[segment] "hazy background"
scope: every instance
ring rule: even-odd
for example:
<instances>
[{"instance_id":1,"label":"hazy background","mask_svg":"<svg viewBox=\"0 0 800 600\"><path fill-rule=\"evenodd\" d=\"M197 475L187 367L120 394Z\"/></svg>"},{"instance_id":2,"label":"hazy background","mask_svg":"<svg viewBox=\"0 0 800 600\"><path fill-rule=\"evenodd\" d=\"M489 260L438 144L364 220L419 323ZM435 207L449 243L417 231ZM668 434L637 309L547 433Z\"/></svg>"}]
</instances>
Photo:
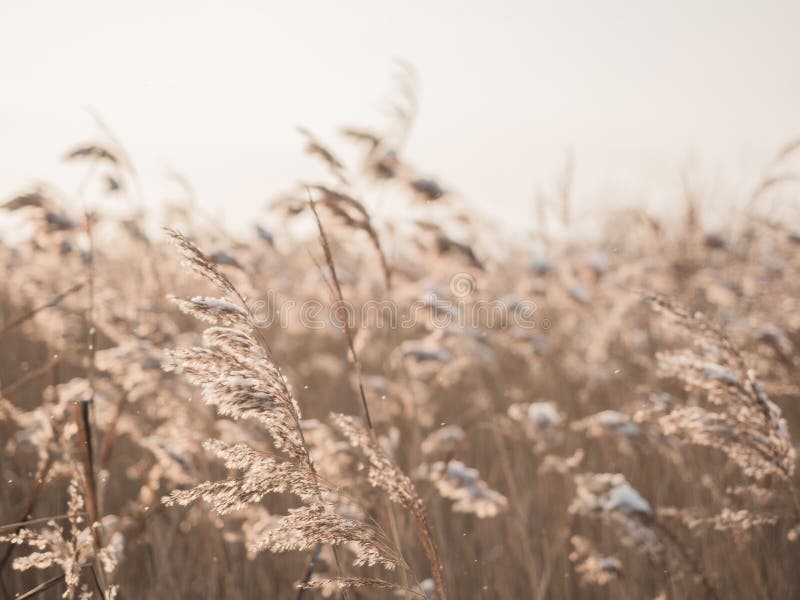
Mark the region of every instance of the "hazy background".
<instances>
[{"instance_id":1,"label":"hazy background","mask_svg":"<svg viewBox=\"0 0 800 600\"><path fill-rule=\"evenodd\" d=\"M421 112L408 148L409 160L456 188L475 203L519 225L532 217L531 203L537 189L556 179L568 147L575 150L578 204L588 213L608 203L639 202L662 207L676 198L679 171L688 164L710 197L732 203L778 146L800 133L800 1L764 2L460 2L100 2L2 2L0 12L0 195L7 196L37 177L70 182L60 155L75 143L97 137L87 106L96 109L120 136L142 171L145 192L153 204L170 191L163 170L177 169L193 183L207 208L232 223L254 213L268 197L309 171L295 127L302 124L331 141L338 124L368 123L379 118L381 102L392 89L392 60L402 58L416 66L421 84Z\"/></svg>"}]
</instances>

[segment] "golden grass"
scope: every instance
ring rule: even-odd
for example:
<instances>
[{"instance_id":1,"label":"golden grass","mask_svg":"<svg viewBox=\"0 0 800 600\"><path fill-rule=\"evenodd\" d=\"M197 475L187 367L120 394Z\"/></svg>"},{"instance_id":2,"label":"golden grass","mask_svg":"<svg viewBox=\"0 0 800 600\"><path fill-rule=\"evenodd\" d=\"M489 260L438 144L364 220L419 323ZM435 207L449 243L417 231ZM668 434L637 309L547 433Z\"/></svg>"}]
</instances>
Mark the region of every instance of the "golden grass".
<instances>
[{"instance_id":1,"label":"golden grass","mask_svg":"<svg viewBox=\"0 0 800 600\"><path fill-rule=\"evenodd\" d=\"M800 522L794 436L800 423L797 346L800 342L800 233L757 214L756 202L792 180L788 164L800 146L791 143L778 155L745 211L732 215L725 233L704 231L698 200L687 191L686 218L664 223L641 211L616 216L588 237L574 230L570 158L559 197L548 210L561 219L565 232L509 241L462 200L406 162L401 151L416 111L413 82L407 82L385 133L348 128L343 138L362 150L358 165L349 165L306 129L307 150L330 169L324 181L295 189L268 210L252 238L225 232L191 207L172 206L176 231L147 233L135 168L118 142L82 144L66 158L87 164L87 175L71 202L42 188L12 197L2 208L31 234L13 247L0 243L0 383L0 476L0 579L5 597L240 598L330 597L529 598L667 598L796 597L800 592L796 561ZM134 207L125 219L86 209L83 195L92 187ZM385 192L407 204L386 217L371 213L371 196ZM320 239L284 235L298 219L316 227ZM358 318L378 305L391 319Z\"/></svg>"}]
</instances>

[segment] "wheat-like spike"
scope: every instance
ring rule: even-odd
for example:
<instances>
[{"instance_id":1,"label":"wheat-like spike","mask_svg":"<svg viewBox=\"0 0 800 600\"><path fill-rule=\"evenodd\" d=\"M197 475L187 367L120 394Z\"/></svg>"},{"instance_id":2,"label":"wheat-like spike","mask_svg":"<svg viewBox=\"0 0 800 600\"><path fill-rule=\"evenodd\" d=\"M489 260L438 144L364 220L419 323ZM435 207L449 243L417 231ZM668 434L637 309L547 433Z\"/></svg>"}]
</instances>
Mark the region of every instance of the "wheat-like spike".
<instances>
[{"instance_id":1,"label":"wheat-like spike","mask_svg":"<svg viewBox=\"0 0 800 600\"><path fill-rule=\"evenodd\" d=\"M186 314L198 319L216 325L237 326L247 326L249 317L246 310L237 305L220 298L206 297L194 297L190 299L183 299L168 295L169 300L178 306L180 310Z\"/></svg>"},{"instance_id":2,"label":"wheat-like spike","mask_svg":"<svg viewBox=\"0 0 800 600\"><path fill-rule=\"evenodd\" d=\"M176 230L169 228L164 229L184 257L185 262L195 273L211 282L227 295L240 296L229 279L216 266L211 259L181 233Z\"/></svg>"},{"instance_id":3,"label":"wheat-like spike","mask_svg":"<svg viewBox=\"0 0 800 600\"><path fill-rule=\"evenodd\" d=\"M691 443L719 448L748 475L759 479L769 475L775 475L788 482L792 477L795 469L796 453L779 407L770 401L752 369L747 366L744 358L725 334L713 325L700 313L693 314L666 297L650 294L644 297L657 310L689 336L698 351L688 350L660 353L658 359L661 375L682 379L688 391L700 391L717 410L708 411L699 407L680 408L658 420L666 433L679 434Z\"/></svg>"},{"instance_id":4,"label":"wheat-like spike","mask_svg":"<svg viewBox=\"0 0 800 600\"><path fill-rule=\"evenodd\" d=\"M443 569L423 503L412 482L378 444L376 438L358 424L353 417L333 413L330 418L333 423L349 441L352 446L359 449L369 461L368 477L370 484L385 491L390 499L407 509L413 517L417 526L417 532L430 565L437 590L442 600L446 600L446 589L443 576Z\"/></svg>"},{"instance_id":5,"label":"wheat-like spike","mask_svg":"<svg viewBox=\"0 0 800 600\"><path fill-rule=\"evenodd\" d=\"M420 500L411 481L375 441L368 431L359 425L354 417L333 413L330 416L331 421L341 432L353 447L359 449L367 459L369 463L368 477L371 485L384 490L392 500L407 509L411 509Z\"/></svg>"},{"instance_id":6,"label":"wheat-like spike","mask_svg":"<svg viewBox=\"0 0 800 600\"><path fill-rule=\"evenodd\" d=\"M370 566L379 565L389 570L393 570L402 563L396 556L390 545L378 531L370 525L338 515L322 503L313 503L297 509L290 509L289 514L280 519L277 526L255 543L254 550L266 548L276 553L294 550L311 551L318 544L329 544L334 546L348 544L353 550L355 555L354 566Z\"/></svg>"},{"instance_id":7,"label":"wheat-like spike","mask_svg":"<svg viewBox=\"0 0 800 600\"><path fill-rule=\"evenodd\" d=\"M241 476L235 479L204 483L187 490L177 490L162 499L165 505L171 506L176 504L184 506L201 499L207 502L219 515L244 508L249 504L259 502L266 494L290 492L305 500L310 500L320 493L321 485L306 463L277 460L254 450L245 444L228 445L218 440L209 440L204 444L205 448L224 461L227 468L244 472Z\"/></svg>"},{"instance_id":8,"label":"wheat-like spike","mask_svg":"<svg viewBox=\"0 0 800 600\"><path fill-rule=\"evenodd\" d=\"M243 444L229 445L217 440L207 441L206 448L224 461L227 467L242 472L238 477L215 482L208 481L187 490L177 490L161 499L167 505L186 505L201 499L206 500L217 513L225 514L261 500L266 494L289 492L300 497L308 505L294 510L279 520L277 526L249 546L252 553L264 548L276 552L311 549L320 544L332 544L339 574L341 570L336 545L347 544L355 550L355 566L379 564L392 569L399 565L407 566L385 543L379 530L371 524L338 515L331 499L337 497L335 491L320 480L304 439L300 410L286 381L273 361L268 347L256 328L247 302L226 278L215 270L203 253L178 234L173 234L191 267L216 284L235 302L217 298L195 298L175 301L184 312L216 325L203 333L204 346L166 351L163 365L166 371L178 370L191 382L201 387L204 402L215 406L221 415L256 420L267 430L276 448L287 455L288 459L267 456Z\"/></svg>"}]
</instances>

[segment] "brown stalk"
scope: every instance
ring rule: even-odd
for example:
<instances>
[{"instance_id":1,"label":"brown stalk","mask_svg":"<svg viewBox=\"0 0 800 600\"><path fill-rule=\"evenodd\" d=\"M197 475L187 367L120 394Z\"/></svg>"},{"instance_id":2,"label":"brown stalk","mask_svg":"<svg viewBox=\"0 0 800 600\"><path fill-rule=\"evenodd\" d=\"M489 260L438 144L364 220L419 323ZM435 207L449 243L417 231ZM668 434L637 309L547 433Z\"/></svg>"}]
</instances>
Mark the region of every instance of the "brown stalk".
<instances>
[{"instance_id":1,"label":"brown stalk","mask_svg":"<svg viewBox=\"0 0 800 600\"><path fill-rule=\"evenodd\" d=\"M301 584L298 589L296 599L301 600L315 570L322 550L322 544L318 543L317 545L310 555L304 573Z\"/></svg>"},{"instance_id":2,"label":"brown stalk","mask_svg":"<svg viewBox=\"0 0 800 600\"><path fill-rule=\"evenodd\" d=\"M103 587L98 576L97 571L94 565L90 565L90 569L92 576L93 581L99 593L102 600L106 600L106 595Z\"/></svg>"},{"instance_id":3,"label":"brown stalk","mask_svg":"<svg viewBox=\"0 0 800 600\"><path fill-rule=\"evenodd\" d=\"M89 240L88 277L88 306L86 314L87 326L88 367L87 379L91 396L87 399L74 401L71 408L72 416L78 428L78 443L84 474L84 490L90 522L92 524L98 521L99 515L97 490L94 469L95 465L93 448L90 409L94 399L94 386L96 343L96 332L94 322L94 292L95 288L94 273L94 246L93 241L91 215L87 212L85 216L86 232Z\"/></svg>"},{"instance_id":4,"label":"brown stalk","mask_svg":"<svg viewBox=\"0 0 800 600\"><path fill-rule=\"evenodd\" d=\"M95 547L95 562L99 565L99 552L103 545L99 530L94 526L99 520L99 502L95 474L95 462L92 436L91 409L94 405L96 362L97 332L94 319L95 295L95 246L93 232L93 215L86 209L84 212L85 226L88 242L87 280L88 284L88 307L86 312L88 353L88 371L87 378L89 386L90 397L84 401L75 401L71 407L73 416L78 428L78 441L84 474L84 492L92 537ZM104 600L105 576L101 566L98 574L93 565L92 570L98 587ZM104 581L102 586L97 580L98 575ZM91 177L91 170L84 183Z\"/></svg>"},{"instance_id":5,"label":"brown stalk","mask_svg":"<svg viewBox=\"0 0 800 600\"><path fill-rule=\"evenodd\" d=\"M35 597L35 596L48 590L64 580L66 576L65 573L54 577L36 586L27 592L21 595L15 597L15 600L23 600Z\"/></svg>"},{"instance_id":6,"label":"brown stalk","mask_svg":"<svg viewBox=\"0 0 800 600\"><path fill-rule=\"evenodd\" d=\"M34 519L28 519L21 521L0 525L0 531L4 531L35 524L61 520L70 518L70 514L62 514L53 516L41 517Z\"/></svg>"},{"instance_id":7,"label":"brown stalk","mask_svg":"<svg viewBox=\"0 0 800 600\"><path fill-rule=\"evenodd\" d=\"M91 438L91 428L89 420L89 401L74 401L71 408L73 418L78 428L78 446L84 472L84 490L90 522L95 523L98 519L98 503L96 485L94 474L94 457Z\"/></svg>"}]
</instances>

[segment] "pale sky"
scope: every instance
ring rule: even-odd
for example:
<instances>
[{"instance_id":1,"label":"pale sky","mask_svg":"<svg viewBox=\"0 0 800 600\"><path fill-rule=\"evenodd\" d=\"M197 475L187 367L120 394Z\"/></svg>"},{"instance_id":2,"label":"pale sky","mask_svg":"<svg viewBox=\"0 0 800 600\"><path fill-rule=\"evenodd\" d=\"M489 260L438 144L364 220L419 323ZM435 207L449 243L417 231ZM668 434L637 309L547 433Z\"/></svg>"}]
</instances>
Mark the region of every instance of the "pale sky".
<instances>
[{"instance_id":1,"label":"pale sky","mask_svg":"<svg viewBox=\"0 0 800 600\"><path fill-rule=\"evenodd\" d=\"M166 193L165 168L177 169L192 182L210 211L253 215L267 198L310 172L295 126L303 125L332 141L338 125L377 122L381 102L392 88L392 61L401 58L416 66L421 84L421 111L408 148L408 159L488 210L528 218L535 189L555 179L567 147L575 151L579 200L588 207L614 195L632 196L676 183L681 164L699 164L709 179L758 169L778 146L800 134L800 1L712 1L422 2L341 1L337 2L135 2L30 0L0 3L0 197L7 196L37 177L64 178L60 155L74 144L97 136L86 106L96 109L119 135L143 173L145 193L155 202Z\"/></svg>"}]
</instances>

